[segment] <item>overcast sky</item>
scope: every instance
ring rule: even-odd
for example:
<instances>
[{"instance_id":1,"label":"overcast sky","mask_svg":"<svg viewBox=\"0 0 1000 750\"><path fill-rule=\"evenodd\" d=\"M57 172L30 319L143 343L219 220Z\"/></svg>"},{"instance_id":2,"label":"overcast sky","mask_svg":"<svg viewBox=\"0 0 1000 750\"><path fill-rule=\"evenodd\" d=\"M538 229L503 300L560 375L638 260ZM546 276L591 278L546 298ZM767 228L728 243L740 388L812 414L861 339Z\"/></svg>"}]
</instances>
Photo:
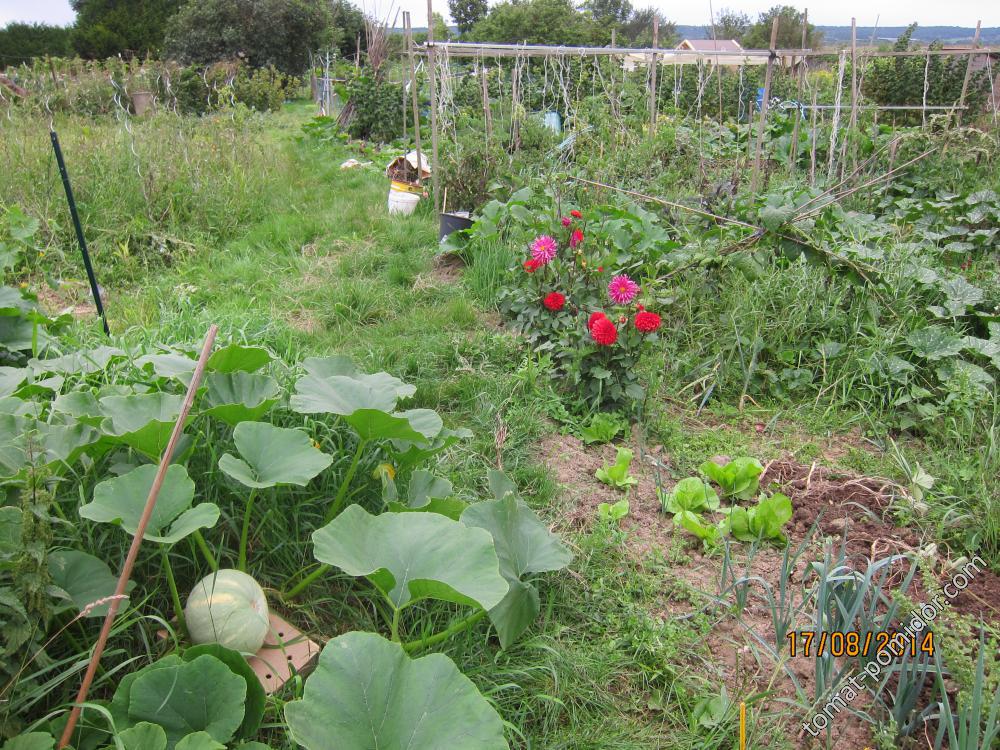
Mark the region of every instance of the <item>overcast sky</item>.
<instances>
[{"instance_id":1,"label":"overcast sky","mask_svg":"<svg viewBox=\"0 0 1000 750\"><path fill-rule=\"evenodd\" d=\"M825 25L849 25L853 14L861 26L901 26L916 20L923 26L944 25L973 26L979 18L985 26L1000 26L1000 2L995 0L898 0L811 0L807 3L793 3L800 7L809 7L810 22ZM0 0L0 26L14 20L66 24L72 22L74 15L68 0ZM709 1L679 3L668 0L633 0L634 6L643 7L650 3L661 9L670 20L683 24L706 24L709 18ZM382 16L391 9L401 8L412 12L414 27L426 24L426 0L365 0L364 7ZM730 7L753 15L775 4L780 0L712 0L716 13L722 7ZM435 10L447 14L447 0L434 0Z\"/></svg>"}]
</instances>

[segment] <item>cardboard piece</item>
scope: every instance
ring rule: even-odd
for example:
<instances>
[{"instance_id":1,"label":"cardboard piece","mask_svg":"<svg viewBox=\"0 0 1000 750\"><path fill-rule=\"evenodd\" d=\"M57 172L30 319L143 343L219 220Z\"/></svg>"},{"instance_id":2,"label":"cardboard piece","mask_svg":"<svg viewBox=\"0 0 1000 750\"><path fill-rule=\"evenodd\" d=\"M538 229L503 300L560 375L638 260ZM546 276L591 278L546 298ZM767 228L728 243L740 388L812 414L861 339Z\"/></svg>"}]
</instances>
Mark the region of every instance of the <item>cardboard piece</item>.
<instances>
[{"instance_id":1,"label":"cardboard piece","mask_svg":"<svg viewBox=\"0 0 1000 750\"><path fill-rule=\"evenodd\" d=\"M321 649L319 645L272 611L269 613L270 629L262 647L248 662L268 694L276 692L295 674L305 671L319 654Z\"/></svg>"}]
</instances>

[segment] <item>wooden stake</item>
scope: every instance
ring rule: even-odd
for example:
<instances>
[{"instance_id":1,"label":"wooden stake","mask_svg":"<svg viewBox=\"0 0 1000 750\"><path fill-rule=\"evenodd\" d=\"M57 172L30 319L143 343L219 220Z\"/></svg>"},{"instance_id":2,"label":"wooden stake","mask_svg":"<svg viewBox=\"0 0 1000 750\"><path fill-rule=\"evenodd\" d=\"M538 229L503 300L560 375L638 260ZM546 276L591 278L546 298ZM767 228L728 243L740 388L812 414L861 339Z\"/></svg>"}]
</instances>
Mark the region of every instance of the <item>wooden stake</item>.
<instances>
[{"instance_id":1,"label":"wooden stake","mask_svg":"<svg viewBox=\"0 0 1000 750\"><path fill-rule=\"evenodd\" d=\"M811 142L810 151L810 186L815 186L816 168L816 162L817 112L816 106L817 100L817 92L814 88L812 95L811 124L810 123L811 134L810 138Z\"/></svg>"},{"instance_id":2,"label":"wooden stake","mask_svg":"<svg viewBox=\"0 0 1000 750\"><path fill-rule=\"evenodd\" d=\"M761 165L762 150L769 102L770 89L773 71L773 65L776 55L775 51L780 17L776 15L773 21L770 40L770 53L766 67L763 99L761 107L751 180L751 193L752 199L756 198L757 189Z\"/></svg>"},{"instance_id":3,"label":"wooden stake","mask_svg":"<svg viewBox=\"0 0 1000 750\"><path fill-rule=\"evenodd\" d=\"M974 56L975 52L970 52L961 91L959 102L959 107L964 108L969 84L971 79ZM972 46L974 50L979 43L981 28L981 20L978 20ZM957 114L956 123L960 124L963 112L960 110Z\"/></svg>"},{"instance_id":4,"label":"wooden stake","mask_svg":"<svg viewBox=\"0 0 1000 750\"><path fill-rule=\"evenodd\" d=\"M122 600L125 596L128 583L147 527L150 520L178 441L182 435L186 420L191 409L218 331L217 326L213 324L208 331L179 415L161 459L124 563L99 636L72 709L58 745L59 750L67 746L79 719L83 704L86 700Z\"/></svg>"},{"instance_id":5,"label":"wooden stake","mask_svg":"<svg viewBox=\"0 0 1000 750\"><path fill-rule=\"evenodd\" d=\"M488 73L488 69L485 65L481 63L480 68L480 78L482 97L482 102L488 143L492 143L493 133L492 113L491 108L489 92Z\"/></svg>"},{"instance_id":6,"label":"wooden stake","mask_svg":"<svg viewBox=\"0 0 1000 750\"><path fill-rule=\"evenodd\" d=\"M800 122L802 114L800 110L794 120L789 163L791 172L794 173L797 160L797 156ZM804 83L805 71L805 56L799 58L799 73L797 83L797 102L801 103L802 91ZM804 50L807 42L808 30L808 9L805 9L803 16L803 22L801 40L801 45Z\"/></svg>"},{"instance_id":7,"label":"wooden stake","mask_svg":"<svg viewBox=\"0 0 1000 750\"><path fill-rule=\"evenodd\" d=\"M411 105L414 127L414 140L417 159L417 184L422 186L422 163L421 138L417 83L415 68L411 21L409 12L404 11L403 15L408 55Z\"/></svg>"},{"instance_id":8,"label":"wooden stake","mask_svg":"<svg viewBox=\"0 0 1000 750\"><path fill-rule=\"evenodd\" d=\"M851 153L852 169L856 164L856 152L857 140L855 132L857 121L858 97L859 99L857 67L857 35L856 18L852 17L851 30L851 61L852 71L851 110L848 131L843 143L843 147L845 156L849 140L851 144ZM846 158L842 158L841 166L842 172L846 169Z\"/></svg>"},{"instance_id":9,"label":"wooden stake","mask_svg":"<svg viewBox=\"0 0 1000 750\"><path fill-rule=\"evenodd\" d=\"M656 130L657 90L658 56L655 51L651 56L651 65L649 115L650 119L649 138L654 139ZM659 30L658 17L654 12L653 23L653 40L652 49L658 49L658 34Z\"/></svg>"},{"instance_id":10,"label":"wooden stake","mask_svg":"<svg viewBox=\"0 0 1000 750\"><path fill-rule=\"evenodd\" d=\"M427 37L429 74L430 82L431 112L432 162L430 166L431 170L433 199L436 214L440 208L439 182L440 178L438 168L439 162L437 96L436 63L436 51L434 45L432 0L427 0L428 35Z\"/></svg>"}]
</instances>

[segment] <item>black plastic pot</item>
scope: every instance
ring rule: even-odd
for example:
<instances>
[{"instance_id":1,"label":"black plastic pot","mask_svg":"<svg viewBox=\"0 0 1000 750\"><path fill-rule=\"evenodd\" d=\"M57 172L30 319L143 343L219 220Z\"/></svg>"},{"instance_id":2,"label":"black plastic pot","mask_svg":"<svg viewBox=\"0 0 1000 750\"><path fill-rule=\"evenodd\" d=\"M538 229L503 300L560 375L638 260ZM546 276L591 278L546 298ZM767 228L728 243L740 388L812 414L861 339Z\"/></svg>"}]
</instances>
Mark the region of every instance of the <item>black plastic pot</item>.
<instances>
[{"instance_id":1,"label":"black plastic pot","mask_svg":"<svg viewBox=\"0 0 1000 750\"><path fill-rule=\"evenodd\" d=\"M439 242L443 240L454 232L472 227L474 222L470 217L468 212L449 212L440 214L439 238Z\"/></svg>"}]
</instances>

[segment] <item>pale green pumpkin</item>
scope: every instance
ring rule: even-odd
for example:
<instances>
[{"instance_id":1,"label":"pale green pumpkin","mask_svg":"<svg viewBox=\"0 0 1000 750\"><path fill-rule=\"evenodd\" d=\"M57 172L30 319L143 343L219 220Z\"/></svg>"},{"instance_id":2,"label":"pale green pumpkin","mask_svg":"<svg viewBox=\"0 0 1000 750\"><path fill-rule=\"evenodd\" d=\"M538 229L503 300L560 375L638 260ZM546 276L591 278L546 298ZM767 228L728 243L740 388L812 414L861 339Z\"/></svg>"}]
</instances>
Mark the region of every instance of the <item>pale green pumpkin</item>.
<instances>
[{"instance_id":1,"label":"pale green pumpkin","mask_svg":"<svg viewBox=\"0 0 1000 750\"><path fill-rule=\"evenodd\" d=\"M235 569L223 569L204 578L196 585L188 598L184 613L188 631L193 644L216 643L245 654L254 654L260 649L269 630L269 612L266 598L261 586L250 576Z\"/></svg>"}]
</instances>

